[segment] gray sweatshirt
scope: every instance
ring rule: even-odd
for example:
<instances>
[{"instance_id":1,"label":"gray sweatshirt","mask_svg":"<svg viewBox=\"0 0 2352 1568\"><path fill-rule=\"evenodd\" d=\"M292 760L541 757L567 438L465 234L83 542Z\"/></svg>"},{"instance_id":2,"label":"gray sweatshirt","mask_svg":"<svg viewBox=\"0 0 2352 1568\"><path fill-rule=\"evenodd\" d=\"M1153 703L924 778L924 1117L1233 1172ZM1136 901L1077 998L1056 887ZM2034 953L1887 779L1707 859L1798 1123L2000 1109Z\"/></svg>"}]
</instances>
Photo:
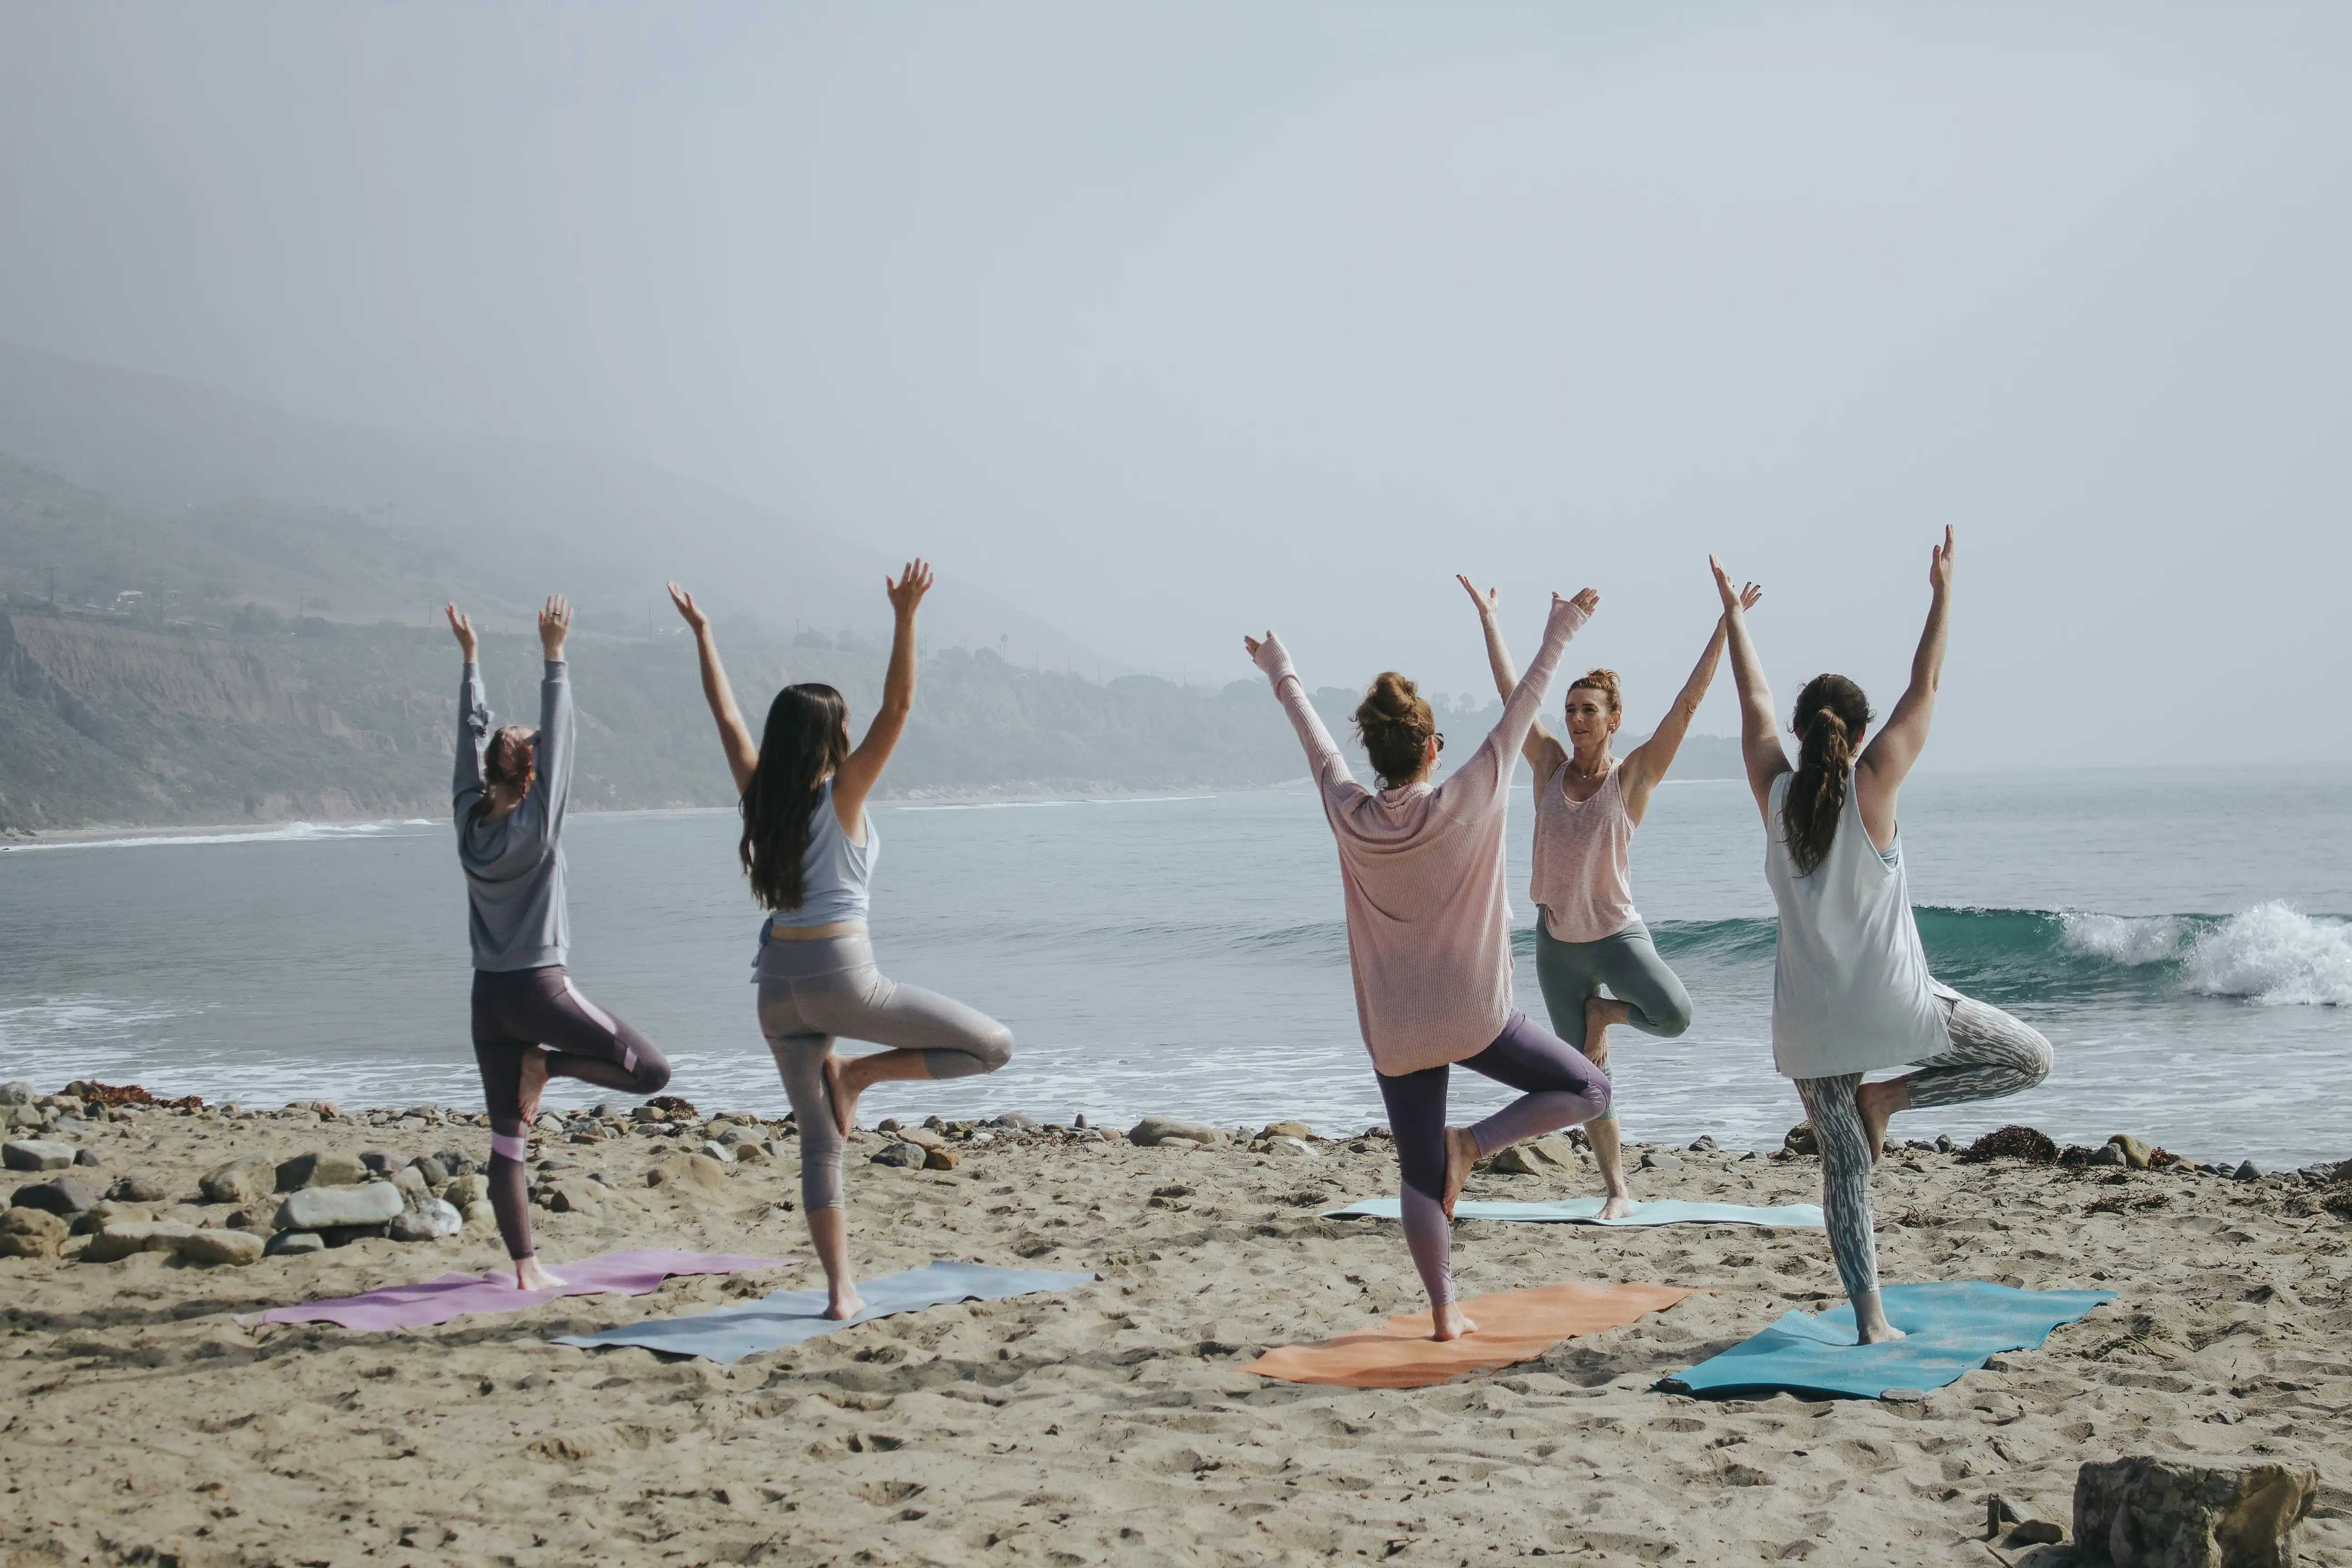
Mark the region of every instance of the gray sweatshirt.
<instances>
[{"instance_id":1,"label":"gray sweatshirt","mask_svg":"<svg viewBox=\"0 0 2352 1568\"><path fill-rule=\"evenodd\" d=\"M535 779L521 804L496 821L486 820L477 813L485 795L484 755L496 723L485 700L478 665L464 665L453 785L453 808L459 859L467 878L470 907L469 931L474 964L479 970L504 972L564 964L568 947L568 915L561 837L568 798L574 743L573 716L565 661L551 658L544 664Z\"/></svg>"}]
</instances>

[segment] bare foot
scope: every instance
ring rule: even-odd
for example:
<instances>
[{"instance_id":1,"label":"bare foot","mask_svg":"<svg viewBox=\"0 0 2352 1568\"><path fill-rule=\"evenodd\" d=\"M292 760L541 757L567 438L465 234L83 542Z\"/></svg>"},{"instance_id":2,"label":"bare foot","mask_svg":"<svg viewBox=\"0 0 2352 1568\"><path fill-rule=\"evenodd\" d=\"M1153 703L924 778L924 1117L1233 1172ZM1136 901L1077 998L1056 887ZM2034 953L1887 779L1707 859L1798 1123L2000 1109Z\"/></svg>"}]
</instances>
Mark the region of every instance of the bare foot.
<instances>
[{"instance_id":1,"label":"bare foot","mask_svg":"<svg viewBox=\"0 0 2352 1568\"><path fill-rule=\"evenodd\" d=\"M1628 1218L1633 1215L1636 1205L1629 1194L1611 1194L1606 1199L1596 1218L1606 1220Z\"/></svg>"},{"instance_id":2,"label":"bare foot","mask_svg":"<svg viewBox=\"0 0 2352 1568\"><path fill-rule=\"evenodd\" d=\"M863 1088L853 1083L850 1074L850 1063L841 1057L828 1054L823 1068L827 1093L837 1131L845 1139L855 1126L856 1108Z\"/></svg>"},{"instance_id":3,"label":"bare foot","mask_svg":"<svg viewBox=\"0 0 2352 1568\"><path fill-rule=\"evenodd\" d=\"M520 1291L540 1291L562 1289L566 1283L561 1277L545 1270L535 1256L515 1261L516 1286Z\"/></svg>"},{"instance_id":4,"label":"bare foot","mask_svg":"<svg viewBox=\"0 0 2352 1568\"><path fill-rule=\"evenodd\" d=\"M1477 1326L1458 1303L1447 1303L1433 1309L1433 1340L1440 1342L1450 1341L1475 1332Z\"/></svg>"},{"instance_id":5,"label":"bare foot","mask_svg":"<svg viewBox=\"0 0 2352 1568\"><path fill-rule=\"evenodd\" d=\"M547 1052L536 1047L525 1047L520 1068L519 1113L527 1131L540 1114L541 1100L551 1078Z\"/></svg>"},{"instance_id":6,"label":"bare foot","mask_svg":"<svg viewBox=\"0 0 2352 1568\"><path fill-rule=\"evenodd\" d=\"M1899 1340L1907 1337L1904 1331L1888 1323L1882 1322L1874 1327L1864 1327L1858 1331L1859 1342L1865 1345Z\"/></svg>"},{"instance_id":7,"label":"bare foot","mask_svg":"<svg viewBox=\"0 0 2352 1568\"><path fill-rule=\"evenodd\" d=\"M1630 1008L1626 1003L1611 998L1595 996L1588 998L1585 1007L1585 1033L1582 1052L1595 1067L1605 1067L1608 1058L1606 1032L1613 1025L1624 1022L1630 1017Z\"/></svg>"},{"instance_id":8,"label":"bare foot","mask_svg":"<svg viewBox=\"0 0 2352 1568\"><path fill-rule=\"evenodd\" d=\"M1454 1217L1456 1201L1470 1176L1480 1152L1475 1138L1468 1129L1449 1128L1445 1130L1446 1164L1444 1193L1441 1203L1442 1211L1449 1220Z\"/></svg>"},{"instance_id":9,"label":"bare foot","mask_svg":"<svg viewBox=\"0 0 2352 1568\"><path fill-rule=\"evenodd\" d=\"M1899 1079L1879 1083L1865 1083L1856 1089L1856 1109L1863 1121L1873 1164L1879 1163L1886 1140L1886 1131L1893 1113L1909 1106L1908 1080Z\"/></svg>"},{"instance_id":10,"label":"bare foot","mask_svg":"<svg viewBox=\"0 0 2352 1568\"><path fill-rule=\"evenodd\" d=\"M1885 1317L1882 1295L1874 1289L1856 1295L1852 1301L1857 1326L1857 1342L1865 1345L1890 1342L1906 1337L1903 1331L1894 1327Z\"/></svg>"},{"instance_id":11,"label":"bare foot","mask_svg":"<svg viewBox=\"0 0 2352 1568\"><path fill-rule=\"evenodd\" d=\"M826 1319L838 1321L847 1321L865 1310L866 1305L852 1286L833 1293L828 1306L824 1314Z\"/></svg>"}]
</instances>

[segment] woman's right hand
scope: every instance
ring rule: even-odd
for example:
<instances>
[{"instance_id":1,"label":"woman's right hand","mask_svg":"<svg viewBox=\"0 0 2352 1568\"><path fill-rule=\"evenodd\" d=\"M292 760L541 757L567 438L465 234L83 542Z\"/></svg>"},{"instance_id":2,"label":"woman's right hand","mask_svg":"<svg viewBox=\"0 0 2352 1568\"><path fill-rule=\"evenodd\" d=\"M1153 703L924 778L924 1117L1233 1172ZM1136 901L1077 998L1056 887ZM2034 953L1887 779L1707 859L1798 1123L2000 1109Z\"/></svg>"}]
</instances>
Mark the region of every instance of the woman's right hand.
<instances>
[{"instance_id":1,"label":"woman's right hand","mask_svg":"<svg viewBox=\"0 0 2352 1568\"><path fill-rule=\"evenodd\" d=\"M1709 563L1717 583L1725 612L1728 615L1739 613L1760 598L1762 590L1759 584L1750 582L1737 589L1733 587L1730 576L1717 559L1710 553Z\"/></svg>"},{"instance_id":2,"label":"woman's right hand","mask_svg":"<svg viewBox=\"0 0 2352 1568\"><path fill-rule=\"evenodd\" d=\"M1465 574L1457 574L1456 579L1476 605L1483 620L1493 621L1498 611L1498 598L1496 590L1491 586L1482 594Z\"/></svg>"},{"instance_id":3,"label":"woman's right hand","mask_svg":"<svg viewBox=\"0 0 2352 1568\"><path fill-rule=\"evenodd\" d=\"M918 558L906 563L899 577L895 581L886 580L886 592L896 616L902 619L912 618L920 602L932 586L935 580L933 570L923 559Z\"/></svg>"},{"instance_id":4,"label":"woman's right hand","mask_svg":"<svg viewBox=\"0 0 2352 1568\"><path fill-rule=\"evenodd\" d=\"M667 588L674 605L688 626L699 637L709 628L708 617L698 606L692 595L674 581L667 584Z\"/></svg>"},{"instance_id":5,"label":"woman's right hand","mask_svg":"<svg viewBox=\"0 0 2352 1568\"><path fill-rule=\"evenodd\" d=\"M445 604L445 611L453 632L460 647L465 662L477 663L478 641L468 617L457 610L454 604Z\"/></svg>"}]
</instances>

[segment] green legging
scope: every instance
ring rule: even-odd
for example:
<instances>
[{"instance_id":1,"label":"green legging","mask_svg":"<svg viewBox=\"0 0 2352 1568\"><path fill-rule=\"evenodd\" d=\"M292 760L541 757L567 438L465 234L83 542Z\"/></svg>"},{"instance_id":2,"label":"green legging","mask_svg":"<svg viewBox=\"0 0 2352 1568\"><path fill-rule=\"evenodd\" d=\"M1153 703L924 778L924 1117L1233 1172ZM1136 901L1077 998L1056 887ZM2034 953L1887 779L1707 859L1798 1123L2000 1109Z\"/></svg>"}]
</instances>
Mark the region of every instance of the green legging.
<instances>
[{"instance_id":1,"label":"green legging","mask_svg":"<svg viewBox=\"0 0 2352 1568\"><path fill-rule=\"evenodd\" d=\"M1551 938L1539 915L1536 933L1538 979L1556 1036L1583 1049L1586 1002L1603 992L1628 1005L1630 1024L1653 1037L1672 1037L1685 1033L1693 1019L1691 1003L1684 985L1658 953L1645 925L1637 921L1612 936L1592 942L1569 942ZM1614 1106L1597 1120L1614 1120Z\"/></svg>"}]
</instances>

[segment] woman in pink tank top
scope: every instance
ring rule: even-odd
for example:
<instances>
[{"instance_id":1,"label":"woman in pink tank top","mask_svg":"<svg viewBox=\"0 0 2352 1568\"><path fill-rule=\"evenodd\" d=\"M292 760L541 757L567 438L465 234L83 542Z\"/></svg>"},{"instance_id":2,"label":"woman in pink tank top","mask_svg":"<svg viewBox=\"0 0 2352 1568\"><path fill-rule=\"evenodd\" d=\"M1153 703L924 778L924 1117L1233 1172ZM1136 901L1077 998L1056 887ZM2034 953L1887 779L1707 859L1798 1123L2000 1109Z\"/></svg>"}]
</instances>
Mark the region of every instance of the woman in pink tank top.
<instances>
[{"instance_id":1,"label":"woman in pink tank top","mask_svg":"<svg viewBox=\"0 0 2352 1568\"><path fill-rule=\"evenodd\" d=\"M1614 671L1596 668L1571 684L1565 703L1566 746L1538 722L1527 732L1521 752L1532 766L1537 807L1531 900L1538 905L1537 972L1554 1031L1606 1072L1608 1027L1622 1022L1661 1038L1679 1036L1692 1021L1686 989L1660 956L1633 901L1630 882L1631 844L1655 785L1666 773L1719 665L1727 633L1719 618L1702 656L1670 710L1648 739L1620 759L1611 750L1622 714L1620 684ZM1624 1218L1635 1210L1623 1168L1621 1133L1612 1109L1586 1126L1607 1191L1601 1218ZM1465 576L1457 578L1479 609L1492 671L1506 696L1517 683L1513 662L1498 626L1495 590L1479 593Z\"/></svg>"}]
</instances>

